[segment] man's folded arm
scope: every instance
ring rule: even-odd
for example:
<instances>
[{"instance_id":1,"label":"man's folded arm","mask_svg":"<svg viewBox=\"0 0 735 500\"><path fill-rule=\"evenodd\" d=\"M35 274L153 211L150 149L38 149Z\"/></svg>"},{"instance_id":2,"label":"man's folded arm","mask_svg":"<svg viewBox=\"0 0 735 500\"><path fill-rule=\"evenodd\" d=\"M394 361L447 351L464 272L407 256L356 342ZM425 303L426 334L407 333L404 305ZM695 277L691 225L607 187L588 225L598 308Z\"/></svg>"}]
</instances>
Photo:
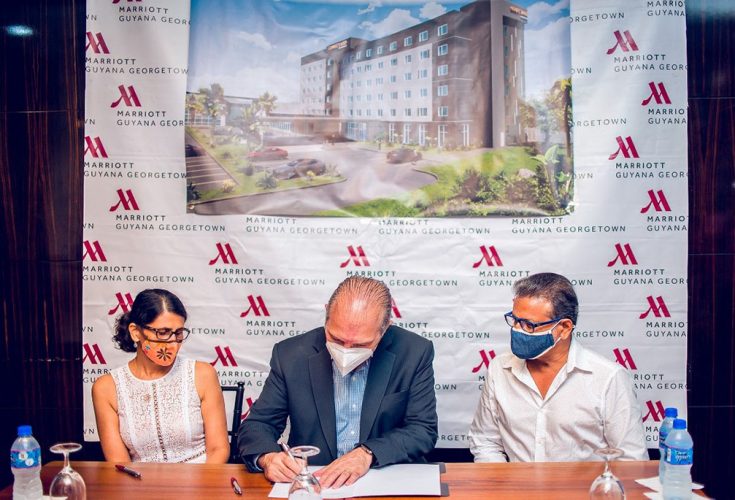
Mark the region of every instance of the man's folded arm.
<instances>
[{"instance_id":1,"label":"man's folded arm","mask_svg":"<svg viewBox=\"0 0 735 500\"><path fill-rule=\"evenodd\" d=\"M242 422L238 434L238 448L245 464L250 472L262 472L256 461L262 454L281 451L277 442L285 428L288 415L287 392L278 356L278 345L274 346L270 365L271 369L260 395L250 410L248 417Z\"/></svg>"},{"instance_id":2,"label":"man's folded arm","mask_svg":"<svg viewBox=\"0 0 735 500\"><path fill-rule=\"evenodd\" d=\"M434 448L438 435L438 420L436 410L436 399L434 385L433 361L434 353L433 344L428 344L419 362L416 373L410 387L404 422L403 426L390 430L378 438L371 438L363 443L373 452L375 458L374 465L383 466L398 463L413 462L420 459Z\"/></svg>"}]
</instances>

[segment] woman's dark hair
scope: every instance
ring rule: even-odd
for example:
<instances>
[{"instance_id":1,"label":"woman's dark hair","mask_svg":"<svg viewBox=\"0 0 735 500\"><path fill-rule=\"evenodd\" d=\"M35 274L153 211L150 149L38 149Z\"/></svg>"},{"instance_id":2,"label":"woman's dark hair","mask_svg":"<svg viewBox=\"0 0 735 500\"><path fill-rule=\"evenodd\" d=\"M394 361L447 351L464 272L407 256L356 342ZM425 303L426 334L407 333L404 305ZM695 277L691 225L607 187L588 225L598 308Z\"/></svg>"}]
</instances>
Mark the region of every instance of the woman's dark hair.
<instances>
[{"instance_id":1,"label":"woman's dark hair","mask_svg":"<svg viewBox=\"0 0 735 500\"><path fill-rule=\"evenodd\" d=\"M114 340L120 350L127 352L136 352L136 347L129 333L128 327L132 323L139 325L147 325L154 321L161 313L170 312L187 319L187 314L184 306L178 297L167 290L161 289L148 289L139 293L136 297L130 310L116 318Z\"/></svg>"}]
</instances>

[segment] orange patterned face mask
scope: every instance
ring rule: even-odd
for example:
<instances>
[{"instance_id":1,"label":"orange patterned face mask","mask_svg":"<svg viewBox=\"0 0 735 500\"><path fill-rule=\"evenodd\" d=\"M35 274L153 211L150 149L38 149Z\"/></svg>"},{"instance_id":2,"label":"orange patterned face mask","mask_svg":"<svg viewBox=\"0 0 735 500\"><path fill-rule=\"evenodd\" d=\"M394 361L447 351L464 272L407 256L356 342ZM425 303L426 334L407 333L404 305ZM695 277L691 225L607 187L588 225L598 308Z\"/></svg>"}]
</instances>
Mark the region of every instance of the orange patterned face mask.
<instances>
[{"instance_id":1,"label":"orange patterned face mask","mask_svg":"<svg viewBox=\"0 0 735 500\"><path fill-rule=\"evenodd\" d=\"M146 339L142 343L142 351L151 361L160 366L170 366L175 360L177 354L180 347L180 343L174 342L157 342Z\"/></svg>"}]
</instances>

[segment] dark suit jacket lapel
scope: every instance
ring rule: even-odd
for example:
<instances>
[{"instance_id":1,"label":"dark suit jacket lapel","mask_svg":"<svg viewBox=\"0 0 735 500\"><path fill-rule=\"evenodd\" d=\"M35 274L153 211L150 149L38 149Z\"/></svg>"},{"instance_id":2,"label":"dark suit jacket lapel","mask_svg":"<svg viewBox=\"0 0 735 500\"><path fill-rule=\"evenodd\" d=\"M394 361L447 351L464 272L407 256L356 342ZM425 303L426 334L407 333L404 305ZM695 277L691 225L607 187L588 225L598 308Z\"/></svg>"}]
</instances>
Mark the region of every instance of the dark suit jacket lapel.
<instances>
[{"instance_id":1,"label":"dark suit jacket lapel","mask_svg":"<svg viewBox=\"0 0 735 500\"><path fill-rule=\"evenodd\" d=\"M381 340L371 361L363 401L360 424L360 440L364 441L368 438L370 430L372 429L379 408L389 382L396 356L388 350L392 342L393 336L392 329L389 329Z\"/></svg>"},{"instance_id":2,"label":"dark suit jacket lapel","mask_svg":"<svg viewBox=\"0 0 735 500\"><path fill-rule=\"evenodd\" d=\"M318 352L308 358L311 385L322 430L333 458L337 458L336 425L334 399L334 391L332 375L332 367L331 358L325 344L320 345L322 346L314 345Z\"/></svg>"}]
</instances>

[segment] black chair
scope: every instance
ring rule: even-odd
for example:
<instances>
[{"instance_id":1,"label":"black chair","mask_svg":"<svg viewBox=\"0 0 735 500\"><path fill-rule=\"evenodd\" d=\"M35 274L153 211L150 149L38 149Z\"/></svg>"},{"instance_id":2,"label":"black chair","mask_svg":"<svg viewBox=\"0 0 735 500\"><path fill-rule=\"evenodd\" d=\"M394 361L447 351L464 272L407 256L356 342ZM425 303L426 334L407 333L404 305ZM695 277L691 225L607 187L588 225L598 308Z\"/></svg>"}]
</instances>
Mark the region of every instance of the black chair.
<instances>
[{"instance_id":1,"label":"black chair","mask_svg":"<svg viewBox=\"0 0 735 500\"><path fill-rule=\"evenodd\" d=\"M237 445L237 437L241 419L242 410L244 399L244 382L239 382L234 386L221 386L222 392L235 392L235 397L232 418L232 425L228 433L230 437L230 452L229 463L239 463L241 462Z\"/></svg>"}]
</instances>

